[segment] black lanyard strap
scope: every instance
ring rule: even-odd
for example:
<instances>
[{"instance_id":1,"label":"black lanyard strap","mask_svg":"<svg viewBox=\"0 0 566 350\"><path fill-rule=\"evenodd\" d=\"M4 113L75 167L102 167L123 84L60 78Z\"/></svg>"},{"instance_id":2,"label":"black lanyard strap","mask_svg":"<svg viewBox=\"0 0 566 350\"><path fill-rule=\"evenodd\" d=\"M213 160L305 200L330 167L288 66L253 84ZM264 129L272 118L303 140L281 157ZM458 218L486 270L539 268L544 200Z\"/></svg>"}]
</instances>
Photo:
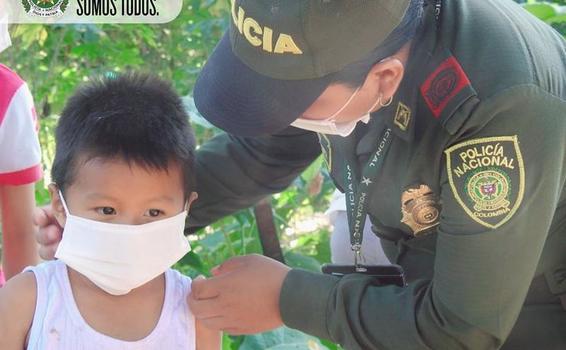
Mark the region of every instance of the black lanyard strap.
<instances>
[{"instance_id":1,"label":"black lanyard strap","mask_svg":"<svg viewBox=\"0 0 566 350\"><path fill-rule=\"evenodd\" d=\"M346 161L346 170L344 174L347 216L349 225L351 247L355 254L355 267L359 268L361 257L361 249L363 238L363 231L367 215L367 211L368 205L373 188L372 184L376 183L385 156L391 144L392 138L392 130L387 128L382 135L376 149L362 170L360 179L357 177L355 165L348 161L349 157L343 157Z\"/></svg>"}]
</instances>

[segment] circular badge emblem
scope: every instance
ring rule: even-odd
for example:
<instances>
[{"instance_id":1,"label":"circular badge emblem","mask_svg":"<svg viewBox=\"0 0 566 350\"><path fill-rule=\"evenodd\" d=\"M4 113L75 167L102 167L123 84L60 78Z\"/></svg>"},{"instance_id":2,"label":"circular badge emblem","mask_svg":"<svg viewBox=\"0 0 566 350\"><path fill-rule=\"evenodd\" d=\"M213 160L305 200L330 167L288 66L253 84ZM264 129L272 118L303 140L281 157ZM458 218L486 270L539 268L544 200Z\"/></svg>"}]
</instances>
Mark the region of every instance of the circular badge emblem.
<instances>
[{"instance_id":1,"label":"circular badge emblem","mask_svg":"<svg viewBox=\"0 0 566 350\"><path fill-rule=\"evenodd\" d=\"M436 205L435 201L430 200L426 200L422 203L420 203L414 207L412 211L413 217L416 223L423 226L434 225L436 224L439 217L439 210Z\"/></svg>"},{"instance_id":2,"label":"circular badge emblem","mask_svg":"<svg viewBox=\"0 0 566 350\"><path fill-rule=\"evenodd\" d=\"M50 17L62 15L65 11L69 3L69 0L22 0L22 4L26 12L30 15L42 17Z\"/></svg>"},{"instance_id":3,"label":"circular badge emblem","mask_svg":"<svg viewBox=\"0 0 566 350\"><path fill-rule=\"evenodd\" d=\"M507 198L509 193L510 185L510 181L507 175L502 171L498 169L492 169L478 172L470 177L466 184L467 193L472 201L475 203L474 208L477 211L495 211L508 207L510 203Z\"/></svg>"}]
</instances>

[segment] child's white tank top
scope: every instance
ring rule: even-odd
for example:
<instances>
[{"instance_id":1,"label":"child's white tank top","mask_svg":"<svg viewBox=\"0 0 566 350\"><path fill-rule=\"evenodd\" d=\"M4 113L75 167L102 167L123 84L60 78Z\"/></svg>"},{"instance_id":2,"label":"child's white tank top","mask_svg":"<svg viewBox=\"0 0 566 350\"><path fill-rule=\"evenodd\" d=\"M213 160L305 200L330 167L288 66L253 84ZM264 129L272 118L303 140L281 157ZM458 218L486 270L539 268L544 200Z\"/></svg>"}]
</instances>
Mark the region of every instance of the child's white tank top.
<instances>
[{"instance_id":1,"label":"child's white tank top","mask_svg":"<svg viewBox=\"0 0 566 350\"><path fill-rule=\"evenodd\" d=\"M115 339L98 332L89 326L80 314L72 293L66 266L62 261L51 261L34 267L30 267L25 270L34 272L37 283L37 302L32 325L29 333L28 350L114 350L195 349L195 324L194 317L188 308L185 298L190 291L190 279L171 269L167 270L165 274L165 297L159 321L150 334L143 339L131 342Z\"/></svg>"}]
</instances>

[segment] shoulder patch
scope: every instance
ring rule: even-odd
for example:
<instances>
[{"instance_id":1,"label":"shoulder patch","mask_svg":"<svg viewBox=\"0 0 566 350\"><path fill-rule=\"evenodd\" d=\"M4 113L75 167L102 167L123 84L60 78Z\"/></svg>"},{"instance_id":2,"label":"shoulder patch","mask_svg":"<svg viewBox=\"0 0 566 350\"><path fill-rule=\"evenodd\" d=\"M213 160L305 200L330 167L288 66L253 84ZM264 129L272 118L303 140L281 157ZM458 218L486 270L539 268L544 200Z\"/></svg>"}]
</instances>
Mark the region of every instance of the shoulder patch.
<instances>
[{"instance_id":1,"label":"shoulder patch","mask_svg":"<svg viewBox=\"0 0 566 350\"><path fill-rule=\"evenodd\" d=\"M494 229L502 225L512 217L520 205L524 196L525 176L524 164L517 135L475 139L457 144L445 150L449 183L457 201L473 220L486 227Z\"/></svg>"},{"instance_id":2,"label":"shoulder patch","mask_svg":"<svg viewBox=\"0 0 566 350\"><path fill-rule=\"evenodd\" d=\"M429 76L421 86L421 94L435 117L439 118L443 111L451 100L461 91L467 86L471 85L469 80L463 69L454 56L450 56L439 65Z\"/></svg>"}]
</instances>

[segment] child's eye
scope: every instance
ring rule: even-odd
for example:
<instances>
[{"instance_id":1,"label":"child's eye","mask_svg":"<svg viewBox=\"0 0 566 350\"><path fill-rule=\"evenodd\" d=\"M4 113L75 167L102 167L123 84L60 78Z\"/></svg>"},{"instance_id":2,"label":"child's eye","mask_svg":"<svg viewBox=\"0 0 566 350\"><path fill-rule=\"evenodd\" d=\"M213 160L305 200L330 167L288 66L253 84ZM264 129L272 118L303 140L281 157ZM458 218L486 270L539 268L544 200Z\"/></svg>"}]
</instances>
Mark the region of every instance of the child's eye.
<instances>
[{"instance_id":1,"label":"child's eye","mask_svg":"<svg viewBox=\"0 0 566 350\"><path fill-rule=\"evenodd\" d=\"M146 212L146 216L152 217L156 217L164 213L161 210L157 209L150 209Z\"/></svg>"},{"instance_id":2,"label":"child's eye","mask_svg":"<svg viewBox=\"0 0 566 350\"><path fill-rule=\"evenodd\" d=\"M99 207L101 208L97 208L96 210L99 214L106 215L116 215L116 211L114 208L110 207Z\"/></svg>"}]
</instances>

